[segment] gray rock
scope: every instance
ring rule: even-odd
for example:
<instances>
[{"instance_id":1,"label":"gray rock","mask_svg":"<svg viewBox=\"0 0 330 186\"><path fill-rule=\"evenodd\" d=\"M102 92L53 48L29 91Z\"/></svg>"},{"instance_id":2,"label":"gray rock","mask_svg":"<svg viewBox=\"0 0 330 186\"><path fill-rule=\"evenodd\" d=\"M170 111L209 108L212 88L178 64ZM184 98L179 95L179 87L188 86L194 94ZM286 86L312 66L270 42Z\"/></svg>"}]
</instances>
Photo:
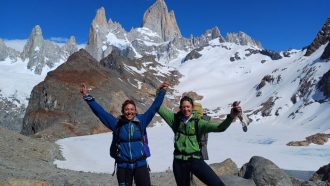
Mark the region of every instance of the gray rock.
<instances>
[{"instance_id":1,"label":"gray rock","mask_svg":"<svg viewBox=\"0 0 330 186\"><path fill-rule=\"evenodd\" d=\"M280 186L289 186L293 185L288 175L271 161L264 158L263 157L253 156L250 160L246 165L246 168L244 172L242 172L244 178L247 179L253 179L256 185L259 186L269 185Z\"/></svg>"},{"instance_id":2,"label":"gray rock","mask_svg":"<svg viewBox=\"0 0 330 186\"><path fill-rule=\"evenodd\" d=\"M119 86L118 89L128 85L127 84L117 85L113 81L116 77L111 80L109 73L105 68L101 67L97 61L84 50L80 50L69 57L68 61L60 66L55 70L48 73L44 81L33 88L27 109L24 117L22 134L28 135L32 135L51 127L56 128L59 130L57 135L55 131L48 131L53 133L44 135L49 135L53 138L57 138L64 133L59 131L67 131L64 135L60 137L88 134L92 134L96 130L102 130L99 120L95 117L81 97L77 88L83 82L85 82L96 89L93 94L96 98L103 97L108 101L98 100L102 102L108 109L109 101L115 99L111 93L115 92L108 88ZM106 95L104 97L100 95ZM82 108L77 110L76 108Z\"/></svg>"},{"instance_id":3,"label":"gray rock","mask_svg":"<svg viewBox=\"0 0 330 186\"><path fill-rule=\"evenodd\" d=\"M229 175L238 175L238 168L235 162L234 162L229 158L220 163L215 163L210 165L212 169L216 172L216 174L220 176Z\"/></svg>"},{"instance_id":4,"label":"gray rock","mask_svg":"<svg viewBox=\"0 0 330 186\"><path fill-rule=\"evenodd\" d=\"M260 54L268 56L273 60L278 60L282 58L282 57L279 52L272 51L268 50L262 50L261 49Z\"/></svg>"},{"instance_id":5,"label":"gray rock","mask_svg":"<svg viewBox=\"0 0 330 186\"><path fill-rule=\"evenodd\" d=\"M225 186L256 186L256 185L252 179L246 179L236 176L230 175L226 175L224 176L220 176L221 180L224 182Z\"/></svg>"},{"instance_id":6,"label":"gray rock","mask_svg":"<svg viewBox=\"0 0 330 186\"><path fill-rule=\"evenodd\" d=\"M109 131L91 111L87 104L83 100L77 88L82 82L86 83L93 89L91 93L102 106L108 111L115 115L121 114L121 104L127 99L133 99L136 103L138 112L144 112L154 99L149 95L155 92L162 80L168 79L174 85L179 77L172 73L168 74L160 74L156 69L160 64L147 57L133 60L126 57L118 49L114 49L109 56L98 62L84 50L82 49L69 57L68 61L59 66L57 69L48 73L44 81L33 88L27 109L25 114L23 123L22 134L53 140L71 136L86 135ZM140 74L137 70L141 71Z\"/></svg>"},{"instance_id":7,"label":"gray rock","mask_svg":"<svg viewBox=\"0 0 330 186\"><path fill-rule=\"evenodd\" d=\"M313 41L308 47L307 45L307 49L305 55L305 56L309 56L314 52L322 45L326 44L329 40L330 42L330 18L327 18L326 22L325 23L321 29L317 34L317 35Z\"/></svg>"},{"instance_id":8,"label":"gray rock","mask_svg":"<svg viewBox=\"0 0 330 186\"><path fill-rule=\"evenodd\" d=\"M324 181L327 185L330 185L330 163L327 165L325 165L318 169L313 175L310 179L310 181L316 182L320 181Z\"/></svg>"},{"instance_id":9,"label":"gray rock","mask_svg":"<svg viewBox=\"0 0 330 186\"><path fill-rule=\"evenodd\" d=\"M328 71L324 74L319 82L318 82L317 87L320 91L321 90L326 97L327 98L329 99L330 97L330 70Z\"/></svg>"},{"instance_id":10,"label":"gray rock","mask_svg":"<svg viewBox=\"0 0 330 186\"><path fill-rule=\"evenodd\" d=\"M1 98L1 93L0 95L0 127L2 127L18 132L20 132L22 128L23 117L24 117L26 107L27 106L23 105L16 104L18 100L15 101L15 98L13 98L14 100L2 97Z\"/></svg>"},{"instance_id":11,"label":"gray rock","mask_svg":"<svg viewBox=\"0 0 330 186\"><path fill-rule=\"evenodd\" d=\"M68 185L84 185L88 186L101 185L116 185L117 183L116 178L108 174L98 174L67 170L57 168L52 162L56 159L62 159L58 145L54 143L31 138L3 128L0 128L0 186L3 181L13 181L10 183L16 183L20 185L31 183L39 183L38 180L46 181L49 185L59 186Z\"/></svg>"},{"instance_id":12,"label":"gray rock","mask_svg":"<svg viewBox=\"0 0 330 186\"><path fill-rule=\"evenodd\" d=\"M6 45L2 39L0 39L0 61L4 61L7 57L8 58L13 61L16 62L18 57L19 57L20 53L14 49L11 48L7 46Z\"/></svg>"},{"instance_id":13,"label":"gray rock","mask_svg":"<svg viewBox=\"0 0 330 186\"><path fill-rule=\"evenodd\" d=\"M260 106L261 108L258 109L253 112L253 114L259 114L257 113L261 112L261 116L265 117L267 116L271 116L271 113L273 108L275 104L275 102L278 98L279 97L272 98L274 97L269 97L267 101L263 102ZM271 142L272 141L268 142L271 143Z\"/></svg>"},{"instance_id":14,"label":"gray rock","mask_svg":"<svg viewBox=\"0 0 330 186\"><path fill-rule=\"evenodd\" d=\"M61 49L63 54L62 55L64 60L65 60L75 52L79 51L78 50L76 40L74 36L71 36L67 42Z\"/></svg>"},{"instance_id":15,"label":"gray rock","mask_svg":"<svg viewBox=\"0 0 330 186\"><path fill-rule=\"evenodd\" d=\"M230 159L226 159L226 160L220 163L215 163L210 165L210 166L216 174L217 175L222 178L224 176L231 176L229 177L225 177L227 182L230 183L232 183L237 182L235 183L241 182L245 179L241 178L240 178L236 175L238 175L238 169L236 164ZM204 185L197 177L193 176L193 179L194 185L199 186ZM225 183L227 184L225 185L231 185L229 184Z\"/></svg>"},{"instance_id":16,"label":"gray rock","mask_svg":"<svg viewBox=\"0 0 330 186\"><path fill-rule=\"evenodd\" d=\"M235 56L234 57L230 57L230 61L233 62L236 60L241 60L241 57L239 56L239 52L235 52Z\"/></svg>"},{"instance_id":17,"label":"gray rock","mask_svg":"<svg viewBox=\"0 0 330 186\"><path fill-rule=\"evenodd\" d=\"M176 22L176 17L175 19L174 11L169 12L164 0L157 0L144 14L142 23L142 27L145 27L150 29L156 32L163 40L164 41L168 41L178 36L181 37L181 33L179 28Z\"/></svg>"},{"instance_id":18,"label":"gray rock","mask_svg":"<svg viewBox=\"0 0 330 186\"><path fill-rule=\"evenodd\" d=\"M226 40L228 42L234 43L240 45L249 45L256 46L261 49L263 48L260 42L256 41L250 37L250 36L243 32L239 32L237 33L227 33Z\"/></svg>"},{"instance_id":19,"label":"gray rock","mask_svg":"<svg viewBox=\"0 0 330 186\"><path fill-rule=\"evenodd\" d=\"M146 56L153 55L159 61L168 61L177 57L180 49L188 52L196 48L207 46L210 40L218 38L220 42L225 42L225 40L221 35L218 27L215 27L206 31L203 35L196 37L191 36L189 39L182 37L179 29L176 23L174 13L168 13L167 7L164 0L158 0L145 12L144 16L142 28L132 28L130 32L126 32L119 23L115 23L110 19L106 25L105 11L103 7L99 9L92 23L89 34L89 39L86 50L98 61L108 56L112 51L114 47L118 48L126 53L126 57L132 59L142 57L139 55ZM117 44L112 42L117 42L118 38L121 43Z\"/></svg>"},{"instance_id":20,"label":"gray rock","mask_svg":"<svg viewBox=\"0 0 330 186\"><path fill-rule=\"evenodd\" d=\"M89 33L88 42L88 43L86 47L86 51L87 51L98 61L105 57L103 48L104 42L108 41L107 40L106 37L110 30L107 21L106 22L105 10L102 6L100 9L98 9L95 17L92 22Z\"/></svg>"},{"instance_id":21,"label":"gray rock","mask_svg":"<svg viewBox=\"0 0 330 186\"><path fill-rule=\"evenodd\" d=\"M197 59L202 56L200 53L199 54L197 49L192 50L190 53L189 52L183 60L183 62L189 61L187 60Z\"/></svg>"},{"instance_id":22,"label":"gray rock","mask_svg":"<svg viewBox=\"0 0 330 186\"><path fill-rule=\"evenodd\" d=\"M42 31L39 25L36 25L33 29L25 46L21 55L22 60L28 60L27 68L34 71L35 74L41 74L44 67L47 66L50 68L52 68L58 63L65 61L70 54L75 48L74 44L72 37L69 41L69 43L64 46L63 49L53 42L49 41L43 39Z\"/></svg>"},{"instance_id":23,"label":"gray rock","mask_svg":"<svg viewBox=\"0 0 330 186\"><path fill-rule=\"evenodd\" d=\"M330 44L329 42L325 49L320 58L324 60L325 60L329 61L330 59Z\"/></svg>"}]
</instances>

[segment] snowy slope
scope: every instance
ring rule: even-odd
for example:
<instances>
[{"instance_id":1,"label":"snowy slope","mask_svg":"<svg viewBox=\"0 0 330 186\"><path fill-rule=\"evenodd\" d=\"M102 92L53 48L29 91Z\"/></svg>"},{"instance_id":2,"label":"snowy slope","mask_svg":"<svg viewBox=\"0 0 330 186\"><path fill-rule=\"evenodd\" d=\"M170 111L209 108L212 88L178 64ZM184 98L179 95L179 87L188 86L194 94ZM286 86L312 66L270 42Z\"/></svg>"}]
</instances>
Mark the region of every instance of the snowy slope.
<instances>
[{"instance_id":1,"label":"snowy slope","mask_svg":"<svg viewBox=\"0 0 330 186\"><path fill-rule=\"evenodd\" d=\"M279 60L271 61L269 57L259 54L252 55L248 57L245 56L247 46L241 46L234 44L220 44L215 41L208 47L201 51L202 57L187 62L179 65L174 60L173 63L177 66L184 77L180 80L180 84L175 89L179 90L178 94L188 91L194 91L205 97L202 101L203 105L211 110L220 107L222 113L228 113L232 102L240 99L242 107L246 110L255 110L272 96L278 98L275 102L270 116L262 118L259 114L250 116L254 120L253 124L266 124L271 125L282 124L295 126L299 125L303 125L312 130L319 131L319 127L323 130L330 128L330 122L326 122L329 116L330 105L327 103L321 104L312 100L317 97L323 97L314 88L310 95L303 97L313 102L309 105L303 108L304 100L298 100L296 104L292 104L291 97L296 93L299 88L299 82L307 74L304 71L315 68L315 71L311 78L317 81L330 69L330 63L323 62L318 59L326 46L321 47L309 57L303 56L305 51L291 51L291 56L283 58ZM281 76L281 80L277 83L275 79L273 83L268 83L261 89L262 95L257 97L256 87L265 75L271 75L275 77ZM242 59L232 62L229 60L237 51ZM302 107L293 119L288 115ZM275 116L275 110L279 110L279 116ZM222 47L224 45L232 50L227 50ZM261 63L262 60L267 62Z\"/></svg>"},{"instance_id":2,"label":"snowy slope","mask_svg":"<svg viewBox=\"0 0 330 186\"><path fill-rule=\"evenodd\" d=\"M64 62L57 63L53 68L44 67L42 74L39 75L28 69L27 68L27 61L22 61L19 57L16 62L14 62L8 58L5 60L0 62L0 97L4 97L10 100L14 103L19 106L24 104L26 107L28 104L28 100L30 96L32 90L34 86L43 81L49 71L54 70Z\"/></svg>"},{"instance_id":3,"label":"snowy slope","mask_svg":"<svg viewBox=\"0 0 330 186\"><path fill-rule=\"evenodd\" d=\"M194 91L205 97L201 101L204 106L210 110L220 107L219 111L212 113L215 117L229 112L230 104L239 99L244 110L251 110L248 113L253 121L250 125L247 133L243 132L239 122L233 123L231 127L223 133L210 133L208 149L210 157L208 163L221 162L230 157L240 167L255 155L262 156L271 160L281 168L296 170L316 170L330 161L330 143L321 146L315 145L304 147L285 146L289 141L302 140L307 136L319 132L329 132L330 106L328 102L321 104L313 100L322 96L312 85L310 94L304 95L299 95L300 80L306 78L318 80L324 73L330 69L330 64L318 60L324 48L322 47L309 57L304 57L304 51L294 50L290 51L290 57L286 57L279 60L273 61L267 56L255 54L246 57L248 46L241 46L230 43L218 43L215 39L210 46L206 47L201 51L202 57L181 63L184 55L168 63L179 70L183 75L179 85L174 87L178 96L187 91ZM109 146L112 138L110 133L97 135L69 138L56 141L61 146L65 161L58 160L54 162L59 168L96 172L103 172L112 173L114 160L109 157ZM149 163L153 172L163 171L171 168L173 155L173 135L166 123L160 123L155 127L148 129L149 139L152 155L149 159ZM268 117L262 117L260 113L251 114L271 97L276 97L273 108ZM262 94L258 97L256 87L265 75L282 76L278 82L268 83L260 90ZM230 57L234 56L237 52L242 59L230 62ZM297 103L292 103L291 96L298 94ZM278 110L278 117L274 114ZM312 72L308 69L317 69ZM307 99L309 104L305 105Z\"/></svg>"},{"instance_id":4,"label":"snowy slope","mask_svg":"<svg viewBox=\"0 0 330 186\"><path fill-rule=\"evenodd\" d=\"M44 79L47 73L45 72L50 70L49 69L45 70L41 75L37 75L26 67L27 63L20 59L16 62L12 62L8 57L5 61L0 61L0 76L1 74L0 83L0 96L8 98L11 100L19 100L13 102L18 105L24 104L26 107L28 104L28 99L34 86L36 85Z\"/></svg>"}]
</instances>

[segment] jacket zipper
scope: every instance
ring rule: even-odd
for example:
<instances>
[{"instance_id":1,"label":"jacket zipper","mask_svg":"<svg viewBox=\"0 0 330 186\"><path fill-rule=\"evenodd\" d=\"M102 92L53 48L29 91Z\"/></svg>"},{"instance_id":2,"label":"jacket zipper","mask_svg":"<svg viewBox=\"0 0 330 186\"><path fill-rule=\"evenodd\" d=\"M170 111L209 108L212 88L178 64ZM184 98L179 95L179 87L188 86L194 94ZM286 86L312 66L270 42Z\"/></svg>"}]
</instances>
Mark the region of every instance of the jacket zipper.
<instances>
[{"instance_id":1,"label":"jacket zipper","mask_svg":"<svg viewBox=\"0 0 330 186\"><path fill-rule=\"evenodd\" d=\"M132 161L132 152L130 138L131 140L131 133L132 125L130 121L129 126L129 146L130 158Z\"/></svg>"}]
</instances>

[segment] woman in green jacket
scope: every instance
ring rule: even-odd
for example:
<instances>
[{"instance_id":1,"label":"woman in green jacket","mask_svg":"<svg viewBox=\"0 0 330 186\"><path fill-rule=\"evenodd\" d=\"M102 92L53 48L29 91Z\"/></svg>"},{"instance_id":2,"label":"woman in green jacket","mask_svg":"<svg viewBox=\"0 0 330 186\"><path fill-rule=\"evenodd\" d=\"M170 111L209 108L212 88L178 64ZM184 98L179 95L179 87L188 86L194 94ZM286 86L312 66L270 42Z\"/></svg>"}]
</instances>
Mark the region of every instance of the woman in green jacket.
<instances>
[{"instance_id":1,"label":"woman in green jacket","mask_svg":"<svg viewBox=\"0 0 330 186\"><path fill-rule=\"evenodd\" d=\"M196 113L192 111L194 102L190 97L184 96L180 101L180 112L174 113L163 106L161 106L158 112L159 114L167 123L172 129L175 134L173 170L176 182L178 186L190 186L190 175L193 174L207 185L224 185L224 184L211 168L206 164L201 155L201 151L197 137L196 129L200 134L214 132L222 132L226 130L241 111L241 107L238 105L232 108L230 113L224 121L220 123L216 123L204 120L199 118Z\"/></svg>"}]
</instances>

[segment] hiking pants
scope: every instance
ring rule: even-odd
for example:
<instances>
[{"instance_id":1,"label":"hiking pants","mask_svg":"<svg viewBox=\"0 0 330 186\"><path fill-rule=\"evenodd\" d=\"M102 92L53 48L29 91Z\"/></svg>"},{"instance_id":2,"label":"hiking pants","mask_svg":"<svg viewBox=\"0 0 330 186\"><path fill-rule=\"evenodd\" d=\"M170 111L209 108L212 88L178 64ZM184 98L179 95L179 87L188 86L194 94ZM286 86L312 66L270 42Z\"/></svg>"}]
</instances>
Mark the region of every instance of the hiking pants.
<instances>
[{"instance_id":1,"label":"hiking pants","mask_svg":"<svg viewBox=\"0 0 330 186\"><path fill-rule=\"evenodd\" d=\"M205 184L209 186L224 186L224 184L221 180L210 167L206 164L204 160L190 159L192 160L180 160L174 159L173 164L173 170L176 182L178 186L190 186L191 177L191 173L193 174L200 180Z\"/></svg>"},{"instance_id":2,"label":"hiking pants","mask_svg":"<svg viewBox=\"0 0 330 186\"><path fill-rule=\"evenodd\" d=\"M137 186L151 186L150 176L148 167L146 166L142 166L144 167L140 167L133 169L118 168L117 171L117 175L118 185L121 186L132 186L133 178L136 185Z\"/></svg>"}]
</instances>

